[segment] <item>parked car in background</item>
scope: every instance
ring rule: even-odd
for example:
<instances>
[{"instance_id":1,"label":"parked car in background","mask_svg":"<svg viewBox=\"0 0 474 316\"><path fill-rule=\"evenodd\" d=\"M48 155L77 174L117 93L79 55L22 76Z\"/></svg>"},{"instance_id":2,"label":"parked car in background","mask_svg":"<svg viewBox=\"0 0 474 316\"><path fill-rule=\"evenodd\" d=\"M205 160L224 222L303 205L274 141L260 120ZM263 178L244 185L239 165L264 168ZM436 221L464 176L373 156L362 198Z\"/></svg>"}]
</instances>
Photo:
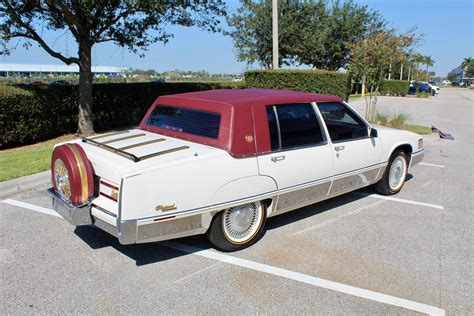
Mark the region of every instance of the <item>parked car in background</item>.
<instances>
[{"instance_id":1,"label":"parked car in background","mask_svg":"<svg viewBox=\"0 0 474 316\"><path fill-rule=\"evenodd\" d=\"M33 86L44 86L48 84L46 81L38 80L34 80L36 81L31 81L29 84Z\"/></svg>"},{"instance_id":2,"label":"parked car in background","mask_svg":"<svg viewBox=\"0 0 474 316\"><path fill-rule=\"evenodd\" d=\"M434 92L435 90L435 94L439 94L439 90L440 88L438 86L433 83L429 83L429 85Z\"/></svg>"},{"instance_id":3,"label":"parked car in background","mask_svg":"<svg viewBox=\"0 0 474 316\"><path fill-rule=\"evenodd\" d=\"M51 86L67 86L71 85L71 82L66 80L53 80L55 81L50 81L48 84Z\"/></svg>"},{"instance_id":4,"label":"parked car in background","mask_svg":"<svg viewBox=\"0 0 474 316\"><path fill-rule=\"evenodd\" d=\"M410 82L409 90L408 94L413 95L414 95L418 93L428 93L432 95L433 97L436 93L437 92L433 89L431 87L428 83L424 82L412 82L411 84Z\"/></svg>"},{"instance_id":5,"label":"parked car in background","mask_svg":"<svg viewBox=\"0 0 474 316\"><path fill-rule=\"evenodd\" d=\"M204 233L216 248L226 251L238 250L249 246L263 236L267 218L293 210L370 185L375 185L375 191L385 195L396 194L402 189L410 167L421 161L425 151L421 136L411 132L372 125L340 98L335 96L289 91L257 89L216 90L161 96L153 103L138 128L85 138L57 145L52 154L51 167L53 188L49 189L55 210L74 225L94 225L117 237L120 243L129 244L159 241Z\"/></svg>"},{"instance_id":6,"label":"parked car in background","mask_svg":"<svg viewBox=\"0 0 474 316\"><path fill-rule=\"evenodd\" d=\"M451 85L452 82L449 80L443 80L442 83L442 85Z\"/></svg>"}]
</instances>

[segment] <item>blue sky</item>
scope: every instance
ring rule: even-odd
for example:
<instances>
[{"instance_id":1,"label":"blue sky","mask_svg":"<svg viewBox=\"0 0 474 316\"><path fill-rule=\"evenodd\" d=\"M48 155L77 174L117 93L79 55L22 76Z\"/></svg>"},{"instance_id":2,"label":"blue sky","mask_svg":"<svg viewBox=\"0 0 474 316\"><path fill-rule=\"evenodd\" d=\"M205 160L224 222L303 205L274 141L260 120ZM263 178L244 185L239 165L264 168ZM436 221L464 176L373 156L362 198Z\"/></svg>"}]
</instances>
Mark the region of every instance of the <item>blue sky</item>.
<instances>
[{"instance_id":1,"label":"blue sky","mask_svg":"<svg viewBox=\"0 0 474 316\"><path fill-rule=\"evenodd\" d=\"M444 76L452 69L459 65L463 58L469 56L474 56L474 24L474 0L356 0L360 3L367 4L374 9L378 10L390 23L394 27L404 32L414 26L418 27L418 32L424 34L424 38L418 49L421 54L431 55L435 62L433 69L439 75ZM231 38L218 34L207 33L196 28L170 27L170 31L176 36L166 45L160 43L154 44L142 58L110 43L98 45L94 50L93 63L97 65L122 66L143 69L154 69L161 71L177 69L184 70L206 70L212 73L237 73L247 70L247 65L237 62ZM60 64L61 62L51 57L41 49L34 46L28 50L19 45L10 56L0 56L0 63L29 63ZM55 42L54 47L59 50L66 51L71 55L75 54L75 46L71 36L65 36L59 37L60 34L50 32L45 34L50 43ZM235 10L239 4L237 0L227 1L230 10ZM13 47L17 41L13 41L9 46Z\"/></svg>"}]
</instances>

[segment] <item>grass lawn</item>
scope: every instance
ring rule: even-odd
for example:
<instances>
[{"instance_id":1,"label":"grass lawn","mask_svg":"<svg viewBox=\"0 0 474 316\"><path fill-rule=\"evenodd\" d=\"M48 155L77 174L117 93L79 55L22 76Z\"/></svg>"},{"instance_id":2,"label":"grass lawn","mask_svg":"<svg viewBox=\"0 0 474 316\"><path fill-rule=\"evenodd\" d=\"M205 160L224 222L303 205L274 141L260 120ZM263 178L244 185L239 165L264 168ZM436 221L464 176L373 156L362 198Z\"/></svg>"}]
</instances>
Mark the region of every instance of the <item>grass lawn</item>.
<instances>
[{"instance_id":1,"label":"grass lawn","mask_svg":"<svg viewBox=\"0 0 474 316\"><path fill-rule=\"evenodd\" d=\"M432 133L431 128L426 126L419 125L413 124L409 124L406 126L409 131L422 135L427 135Z\"/></svg>"},{"instance_id":2,"label":"grass lawn","mask_svg":"<svg viewBox=\"0 0 474 316\"><path fill-rule=\"evenodd\" d=\"M75 135L66 135L50 140L31 145L10 149L0 151L0 181L3 181L40 172L50 169L50 165L52 149L55 144L77 138Z\"/></svg>"},{"instance_id":3,"label":"grass lawn","mask_svg":"<svg viewBox=\"0 0 474 316\"><path fill-rule=\"evenodd\" d=\"M348 102L349 102L363 98L361 94L353 94L349 96Z\"/></svg>"}]
</instances>

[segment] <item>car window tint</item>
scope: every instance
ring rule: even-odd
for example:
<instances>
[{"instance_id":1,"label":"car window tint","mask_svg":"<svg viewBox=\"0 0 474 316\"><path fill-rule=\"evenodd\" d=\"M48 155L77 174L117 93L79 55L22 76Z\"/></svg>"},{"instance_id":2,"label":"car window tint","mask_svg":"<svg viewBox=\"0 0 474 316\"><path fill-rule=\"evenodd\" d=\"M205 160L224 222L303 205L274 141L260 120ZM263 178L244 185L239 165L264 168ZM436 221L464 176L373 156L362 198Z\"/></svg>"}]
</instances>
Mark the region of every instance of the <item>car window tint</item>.
<instances>
[{"instance_id":1,"label":"car window tint","mask_svg":"<svg viewBox=\"0 0 474 316\"><path fill-rule=\"evenodd\" d=\"M320 125L315 112L311 104L286 104L284 105L276 105L275 107L277 114L276 118L278 121L277 128L279 128L279 134L281 142L281 149L288 149L292 148L318 144L322 143L324 139ZM276 142L272 139L272 149L275 149L274 145ZM270 113L269 109L272 107L267 108L267 113Z\"/></svg>"},{"instance_id":2,"label":"car window tint","mask_svg":"<svg viewBox=\"0 0 474 316\"><path fill-rule=\"evenodd\" d=\"M218 137L220 124L220 114L217 113L171 106L166 106L158 105L153 111L147 120L146 124L152 126L177 132L181 132L204 137L217 139Z\"/></svg>"},{"instance_id":3,"label":"car window tint","mask_svg":"<svg viewBox=\"0 0 474 316\"><path fill-rule=\"evenodd\" d=\"M318 103L318 107L325 122L329 132L332 141L342 141L360 138L368 136L368 130L366 125L362 119L346 106L344 104L337 102L324 102L322 103Z\"/></svg>"}]
</instances>

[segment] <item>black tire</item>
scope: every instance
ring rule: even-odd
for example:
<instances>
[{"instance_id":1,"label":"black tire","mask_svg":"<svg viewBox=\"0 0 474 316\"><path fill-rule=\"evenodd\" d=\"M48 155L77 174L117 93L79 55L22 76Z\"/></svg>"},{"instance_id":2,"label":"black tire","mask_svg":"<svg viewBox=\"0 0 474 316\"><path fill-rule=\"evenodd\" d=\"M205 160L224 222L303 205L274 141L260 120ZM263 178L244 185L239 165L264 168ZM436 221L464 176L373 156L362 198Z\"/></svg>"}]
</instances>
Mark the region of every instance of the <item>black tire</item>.
<instances>
[{"instance_id":1,"label":"black tire","mask_svg":"<svg viewBox=\"0 0 474 316\"><path fill-rule=\"evenodd\" d=\"M405 152L400 150L393 153L390 158L386 169L385 170L384 174L380 180L375 184L375 191L382 195L392 195L396 194L401 191L405 182L406 178L408 174L408 168L409 158ZM398 157L404 158L405 164L405 168L404 172L405 176L400 180L402 181L400 185L396 187L391 187L389 180L390 176L390 172L392 165L396 159L400 159Z\"/></svg>"},{"instance_id":2,"label":"black tire","mask_svg":"<svg viewBox=\"0 0 474 316\"><path fill-rule=\"evenodd\" d=\"M260 219L252 227L258 226L254 232L249 237L244 240L239 242L233 241L231 237L228 234L225 228L225 222L226 212L232 209L232 208L220 212L215 215L207 232L206 231L206 236L214 247L222 251L230 252L244 249L252 245L265 235L266 227L266 206L264 202L254 202L259 208ZM253 204L250 203L243 206Z\"/></svg>"}]
</instances>

